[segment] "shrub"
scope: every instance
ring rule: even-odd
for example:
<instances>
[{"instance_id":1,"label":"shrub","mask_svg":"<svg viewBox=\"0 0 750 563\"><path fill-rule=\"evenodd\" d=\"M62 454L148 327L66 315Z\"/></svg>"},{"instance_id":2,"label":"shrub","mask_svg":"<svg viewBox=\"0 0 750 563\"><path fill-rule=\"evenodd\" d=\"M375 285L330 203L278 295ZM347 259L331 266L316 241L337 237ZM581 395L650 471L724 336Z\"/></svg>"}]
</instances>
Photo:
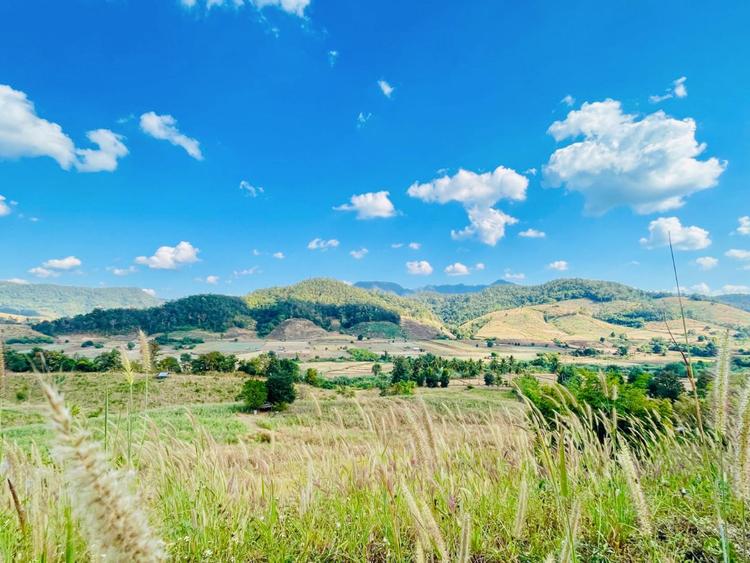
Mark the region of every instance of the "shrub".
<instances>
[{"instance_id":1,"label":"shrub","mask_svg":"<svg viewBox=\"0 0 750 563\"><path fill-rule=\"evenodd\" d=\"M261 380L253 379L248 379L244 384L241 392L237 399L243 401L245 409L249 411L255 410L263 406L268 400L268 391L266 382Z\"/></svg>"},{"instance_id":2,"label":"shrub","mask_svg":"<svg viewBox=\"0 0 750 563\"><path fill-rule=\"evenodd\" d=\"M417 384L413 381L400 381L386 387L381 388L381 395L386 396L395 396L400 395L407 396L414 395L414 390Z\"/></svg>"}]
</instances>

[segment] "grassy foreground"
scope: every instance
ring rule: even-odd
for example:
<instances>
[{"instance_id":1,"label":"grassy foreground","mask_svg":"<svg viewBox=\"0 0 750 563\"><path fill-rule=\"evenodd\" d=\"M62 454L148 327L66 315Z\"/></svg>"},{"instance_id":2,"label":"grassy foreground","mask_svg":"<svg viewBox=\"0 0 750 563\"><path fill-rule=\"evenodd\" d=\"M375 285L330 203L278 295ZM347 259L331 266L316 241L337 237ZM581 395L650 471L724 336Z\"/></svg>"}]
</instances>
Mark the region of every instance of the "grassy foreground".
<instances>
[{"instance_id":1,"label":"grassy foreground","mask_svg":"<svg viewBox=\"0 0 750 563\"><path fill-rule=\"evenodd\" d=\"M89 561L103 558L120 561L396 561L748 561L750 540L746 514L750 471L748 390L742 374L734 386L715 392L714 412L705 413L716 427L702 436L692 429L636 425L629 440L615 431L617 413L587 419L563 415L551 427L523 403L500 390L455 388L426 390L410 398L380 397L374 392L361 392L353 399L301 386L302 399L280 415L241 415L231 405L149 410L136 414L130 465L123 419L110 418L106 453L103 449L102 417L72 416L51 391L53 431L40 432L37 425L7 429L1 446L3 487L0 497L0 559L4 561ZM48 441L55 446L54 463L45 454Z\"/></svg>"}]
</instances>

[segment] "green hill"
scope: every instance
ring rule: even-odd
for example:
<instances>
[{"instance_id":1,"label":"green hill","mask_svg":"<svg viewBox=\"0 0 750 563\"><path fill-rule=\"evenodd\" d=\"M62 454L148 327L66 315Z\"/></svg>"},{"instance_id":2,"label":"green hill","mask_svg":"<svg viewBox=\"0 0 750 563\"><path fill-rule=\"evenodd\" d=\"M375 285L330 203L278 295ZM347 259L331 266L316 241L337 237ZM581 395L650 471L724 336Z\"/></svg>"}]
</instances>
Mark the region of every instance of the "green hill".
<instances>
[{"instance_id":1,"label":"green hill","mask_svg":"<svg viewBox=\"0 0 750 563\"><path fill-rule=\"evenodd\" d=\"M56 318L87 313L95 309L118 308L143 308L157 306L162 301L137 288L95 288L77 287L46 284L23 284L7 282L0 282L0 313L4 313L29 317Z\"/></svg>"},{"instance_id":2,"label":"green hill","mask_svg":"<svg viewBox=\"0 0 750 563\"><path fill-rule=\"evenodd\" d=\"M86 314L43 322L35 325L34 329L48 335L79 333L125 334L141 328L149 334L172 331L180 329L200 329L221 332L236 326L247 326L252 324L251 311L243 299L238 297L215 295L196 295L166 303L160 306L143 309L98 309Z\"/></svg>"},{"instance_id":3,"label":"green hill","mask_svg":"<svg viewBox=\"0 0 750 563\"><path fill-rule=\"evenodd\" d=\"M304 281L290 286L261 289L250 294L245 298L256 321L256 329L261 336L267 334L286 319L295 318L307 319L328 330L348 329L360 323L371 322L387 322L399 324L402 318L407 318L438 329L442 328L442 322L426 307L417 301L379 290L370 291L331 279L318 278Z\"/></svg>"},{"instance_id":4,"label":"green hill","mask_svg":"<svg viewBox=\"0 0 750 563\"><path fill-rule=\"evenodd\" d=\"M433 292L421 292L413 295L412 298L428 307L447 324L457 326L493 311L573 299L589 299L595 302L605 302L618 300L643 302L665 295L646 292L621 284L612 282L578 279L560 279L536 286L504 285L493 285L479 292L463 294L444 294Z\"/></svg>"}]
</instances>

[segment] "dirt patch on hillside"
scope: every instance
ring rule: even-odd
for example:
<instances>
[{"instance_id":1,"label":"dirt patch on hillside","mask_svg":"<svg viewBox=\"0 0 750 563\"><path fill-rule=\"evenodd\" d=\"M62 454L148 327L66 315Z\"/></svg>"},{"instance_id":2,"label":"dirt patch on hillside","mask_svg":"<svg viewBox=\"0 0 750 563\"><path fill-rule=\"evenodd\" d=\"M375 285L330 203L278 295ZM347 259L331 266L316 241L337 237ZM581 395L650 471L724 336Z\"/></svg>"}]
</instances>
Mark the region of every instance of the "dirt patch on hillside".
<instances>
[{"instance_id":1,"label":"dirt patch on hillside","mask_svg":"<svg viewBox=\"0 0 750 563\"><path fill-rule=\"evenodd\" d=\"M326 336L328 332L306 319L289 319L284 321L273 330L268 336L268 339L286 341L295 341L310 340L320 338Z\"/></svg>"},{"instance_id":2,"label":"dirt patch on hillside","mask_svg":"<svg viewBox=\"0 0 750 563\"><path fill-rule=\"evenodd\" d=\"M405 318L401 318L401 326L409 339L422 340L430 340L442 335L441 331L435 327L423 324L413 320Z\"/></svg>"}]
</instances>

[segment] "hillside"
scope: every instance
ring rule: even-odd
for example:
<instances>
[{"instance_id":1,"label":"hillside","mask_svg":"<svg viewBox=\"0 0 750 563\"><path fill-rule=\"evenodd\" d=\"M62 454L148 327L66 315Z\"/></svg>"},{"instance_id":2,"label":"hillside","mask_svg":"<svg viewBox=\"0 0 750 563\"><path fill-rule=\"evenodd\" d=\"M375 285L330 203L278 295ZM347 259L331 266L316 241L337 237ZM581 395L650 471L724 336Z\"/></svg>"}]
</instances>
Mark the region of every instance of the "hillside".
<instances>
[{"instance_id":1,"label":"hillside","mask_svg":"<svg viewBox=\"0 0 750 563\"><path fill-rule=\"evenodd\" d=\"M401 319L409 319L434 328L442 328L442 323L427 307L416 301L379 290L370 291L331 279L318 278L304 281L290 286L261 289L249 294L246 299L256 323L256 328L259 335L265 335L269 333L284 320L295 318L307 319L327 330L348 329L360 323L369 322L389 322L401 325Z\"/></svg>"},{"instance_id":2,"label":"hillside","mask_svg":"<svg viewBox=\"0 0 750 563\"><path fill-rule=\"evenodd\" d=\"M384 281L366 281L356 282L354 285L359 288L371 290L378 290L391 293L402 296L406 296L422 292L431 292L443 294L452 294L475 293L496 285L514 285L506 280L498 280L490 284L471 285L462 283L458 284L429 285L413 289L406 288L397 283Z\"/></svg>"},{"instance_id":3,"label":"hillside","mask_svg":"<svg viewBox=\"0 0 750 563\"><path fill-rule=\"evenodd\" d=\"M123 334L130 333L140 328L149 334L172 331L179 329L202 329L217 332L221 332L232 327L243 327L252 324L251 312L244 300L238 297L215 295L196 295L166 303L160 306L146 309L98 309L86 314L37 323L33 328L42 333L50 335L80 333Z\"/></svg>"},{"instance_id":4,"label":"hillside","mask_svg":"<svg viewBox=\"0 0 750 563\"><path fill-rule=\"evenodd\" d=\"M536 286L498 285L491 286L477 293L459 294L442 294L434 292L422 292L414 294L412 298L428 307L447 324L456 326L494 311L574 299L588 299L595 302L608 302L617 300L641 302L648 301L667 294L655 294L633 288L619 283L579 279L561 279Z\"/></svg>"},{"instance_id":5,"label":"hillside","mask_svg":"<svg viewBox=\"0 0 750 563\"><path fill-rule=\"evenodd\" d=\"M715 300L732 306L741 309L745 311L750 311L750 294L725 294L727 295L718 296L714 298Z\"/></svg>"},{"instance_id":6,"label":"hillside","mask_svg":"<svg viewBox=\"0 0 750 563\"><path fill-rule=\"evenodd\" d=\"M77 287L48 284L23 284L7 282L0 282L0 313L29 317L54 318L84 314L96 309L119 308L131 308L140 309L159 305L162 301L137 288L95 288Z\"/></svg>"}]
</instances>

